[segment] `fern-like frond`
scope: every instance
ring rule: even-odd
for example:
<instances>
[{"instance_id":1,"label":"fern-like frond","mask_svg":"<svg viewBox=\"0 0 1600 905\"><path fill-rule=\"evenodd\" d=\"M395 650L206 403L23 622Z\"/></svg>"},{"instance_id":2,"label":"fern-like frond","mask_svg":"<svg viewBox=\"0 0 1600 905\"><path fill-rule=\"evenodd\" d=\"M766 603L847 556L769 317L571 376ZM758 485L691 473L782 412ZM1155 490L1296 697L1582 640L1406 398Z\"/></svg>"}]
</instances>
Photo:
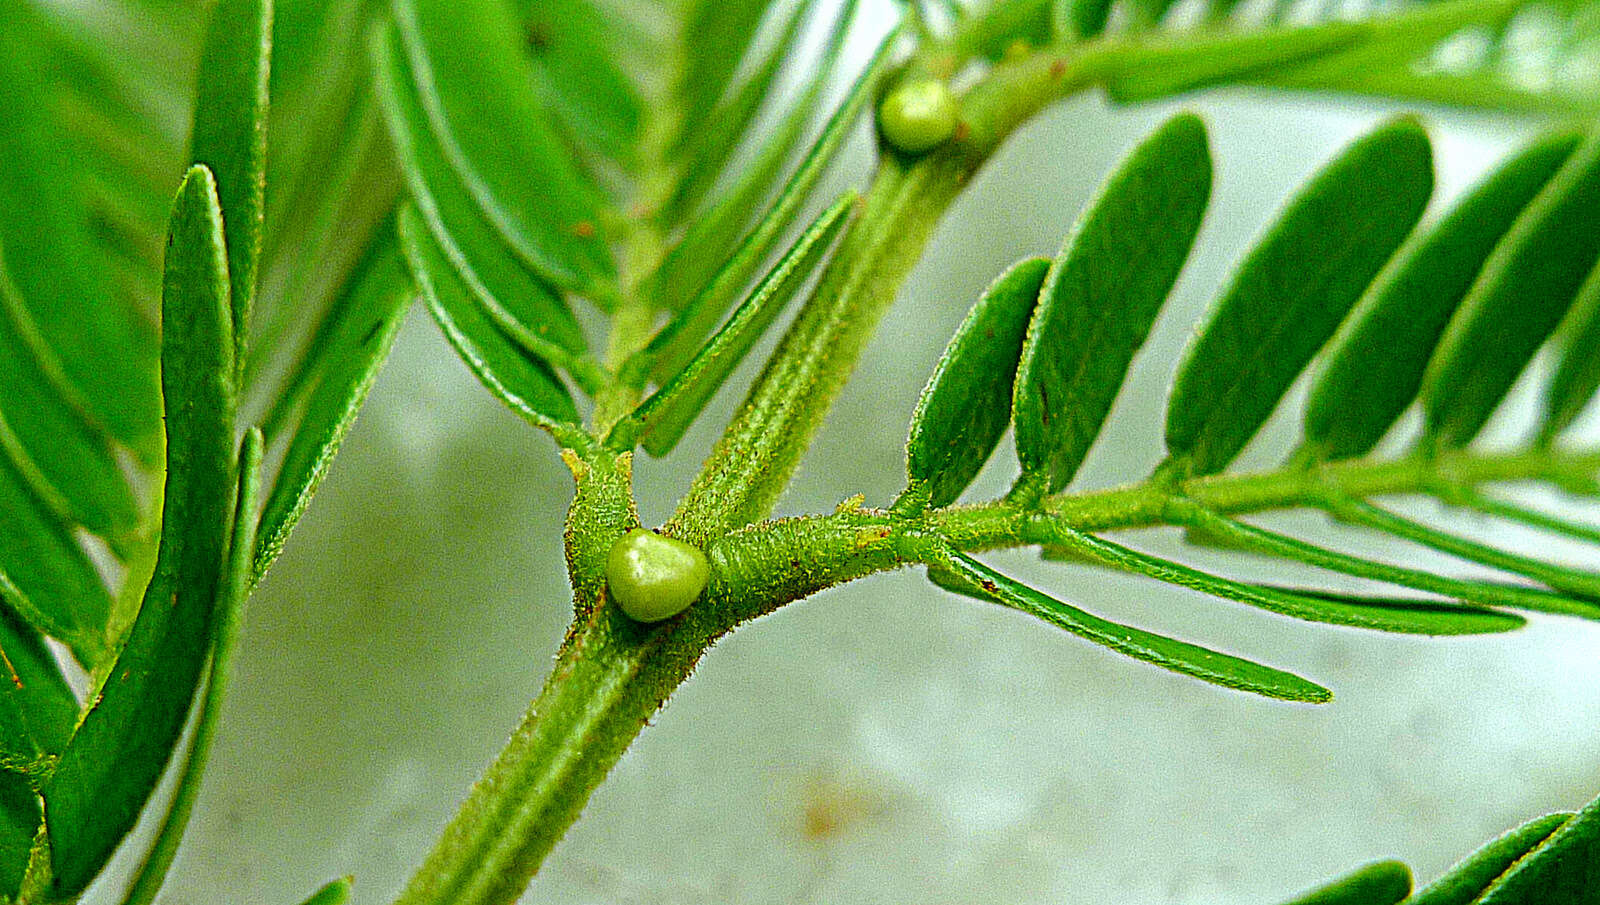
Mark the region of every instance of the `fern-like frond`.
<instances>
[{"instance_id":1,"label":"fern-like frond","mask_svg":"<svg viewBox=\"0 0 1600 905\"><path fill-rule=\"evenodd\" d=\"M1008 498L994 505L1018 520L1017 539L1043 546L1047 556L1122 570L1301 619L1390 631L1456 635L1509 630L1522 621L1497 607L1600 619L1600 574L1503 547L1495 540L1420 521L1377 497L1401 489L1595 545L1600 531L1543 510L1501 500L1476 489L1493 478L1469 475L1449 457L1472 457L1471 443L1570 309L1581 333L1594 315L1586 296L1600 257L1593 198L1594 138L1559 135L1537 141L1502 165L1440 217L1418 226L1432 189L1428 135L1415 119L1392 120L1352 143L1302 188L1239 263L1179 365L1167 414L1167 460L1131 494L1132 524L1185 526L1192 540L1422 592L1423 598L1362 598L1319 587L1313 570L1292 590L1244 583L1097 537L1071 515L1071 480L1097 435L1193 240L1211 174L1202 126L1187 114L1171 121L1133 152L1081 218L1049 272L1018 301L1006 288L1033 263L1019 265L984 296L943 357L913 419L908 449L909 486L889 515L932 525L959 522L961 507L948 508L992 452L1005 425L981 399L1007 395L1022 474ZM1262 508L1319 510L1360 529L1433 549L1506 575L1501 581L1456 577L1351 553L1266 529L1237 517ZM1309 369L1311 393L1300 446L1277 473L1259 479L1273 485L1264 499L1232 498L1214 488ZM1526 478L1586 489L1557 475L1562 470L1593 480L1600 458L1558 445L1568 414L1525 439ZM1017 590L976 564L940 556L927 560L934 583L1040 614L1044 596ZM1278 686L1257 687L1189 658L1121 647L1076 621L1049 620L1131 655L1228 686L1288 697ZM1028 319L1026 342L979 346L965 341L973 325L1007 312ZM1424 409L1424 428L1394 460L1371 451L1413 405ZM1383 467L1409 469L1405 481L1362 481L1354 475ZM1593 356L1568 341L1556 354ZM1569 399L1551 410L1566 413L1583 407Z\"/></svg>"}]
</instances>

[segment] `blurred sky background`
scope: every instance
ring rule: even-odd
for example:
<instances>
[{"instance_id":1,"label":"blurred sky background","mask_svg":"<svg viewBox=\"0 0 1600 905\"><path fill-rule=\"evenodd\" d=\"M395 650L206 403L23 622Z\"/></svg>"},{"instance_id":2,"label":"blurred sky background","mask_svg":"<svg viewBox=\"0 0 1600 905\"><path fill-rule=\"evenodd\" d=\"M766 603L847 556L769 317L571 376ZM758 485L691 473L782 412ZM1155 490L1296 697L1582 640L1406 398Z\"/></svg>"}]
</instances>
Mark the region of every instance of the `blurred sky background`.
<instances>
[{"instance_id":1,"label":"blurred sky background","mask_svg":"<svg viewBox=\"0 0 1600 905\"><path fill-rule=\"evenodd\" d=\"M1094 612L1289 668L1335 689L1336 702L1317 708L1238 695L1118 657L1019 614L946 594L912 570L831 591L746 627L719 645L625 757L523 899L541 905L980 903L1268 904L1371 859L1401 857L1427 879L1491 836L1538 813L1577 807L1600 791L1600 626L1544 616L1506 637L1429 640L1304 624L1135 578L1045 562L1023 550L990 561ZM249 609L235 680L202 798L164 902L287 905L326 879L353 872L360 905L389 901L539 688L570 614L559 528L572 485L549 440L504 410L476 384L418 307L330 477ZM1231 91L1123 110L1090 96L1054 107L1015 137L947 217L781 506L786 513L827 511L855 492L883 506L902 486L904 426L935 359L969 305L997 272L1023 255L1054 254L1074 217L1119 157L1174 110L1197 109L1210 125L1217 182L1202 238L1079 484L1090 487L1140 478L1159 459L1164 394L1183 343L1232 264L1289 193L1342 144L1399 107ZM1434 210L1529 132L1524 120L1425 111L1441 179ZM751 365L671 458L638 463L638 492L647 525L665 518L754 371ZM1137 545L1246 576L1291 579L1305 573L1186 547L1174 531L1127 535ZM1288 449L1299 395L1245 461L1268 465ZM1351 547L1467 572L1472 570L1418 550L1349 533ZM865 185L871 162L866 124L835 185ZM1013 473L1009 439L970 498L1002 493ZM1267 520L1324 539L1341 530L1315 517ZM1538 538L1540 552L1581 562L1581 551ZM1509 529L1449 516L1464 531ZM859 61L880 28L853 44Z\"/></svg>"}]
</instances>

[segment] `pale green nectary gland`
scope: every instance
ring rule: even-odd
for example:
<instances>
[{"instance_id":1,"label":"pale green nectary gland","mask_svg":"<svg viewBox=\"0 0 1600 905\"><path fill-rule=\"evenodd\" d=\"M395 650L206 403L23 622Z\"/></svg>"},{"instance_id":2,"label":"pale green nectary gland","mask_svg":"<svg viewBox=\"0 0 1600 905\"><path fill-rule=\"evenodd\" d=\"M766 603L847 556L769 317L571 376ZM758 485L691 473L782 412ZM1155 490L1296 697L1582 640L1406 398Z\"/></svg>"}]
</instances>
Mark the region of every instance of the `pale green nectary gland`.
<instances>
[{"instance_id":1,"label":"pale green nectary gland","mask_svg":"<svg viewBox=\"0 0 1600 905\"><path fill-rule=\"evenodd\" d=\"M631 619L647 623L657 622L679 614L700 596L709 579L709 566L705 554L696 547L642 528L635 528L613 543L607 559L607 580L610 596Z\"/></svg>"},{"instance_id":2,"label":"pale green nectary gland","mask_svg":"<svg viewBox=\"0 0 1600 905\"><path fill-rule=\"evenodd\" d=\"M951 139L956 132L959 115L956 99L944 82L935 80L915 80L901 84L888 94L879 107L879 127L883 137L896 149L905 154L919 154L927 152Z\"/></svg>"}]
</instances>

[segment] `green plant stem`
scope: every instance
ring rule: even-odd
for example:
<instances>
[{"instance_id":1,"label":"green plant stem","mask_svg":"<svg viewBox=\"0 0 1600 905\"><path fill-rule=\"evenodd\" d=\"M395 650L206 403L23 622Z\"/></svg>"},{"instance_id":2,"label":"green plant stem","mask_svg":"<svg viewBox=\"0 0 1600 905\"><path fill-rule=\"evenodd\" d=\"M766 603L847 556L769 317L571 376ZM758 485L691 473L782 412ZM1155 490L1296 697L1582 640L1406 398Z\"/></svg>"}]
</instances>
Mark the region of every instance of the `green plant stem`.
<instances>
[{"instance_id":1,"label":"green plant stem","mask_svg":"<svg viewBox=\"0 0 1600 905\"><path fill-rule=\"evenodd\" d=\"M909 520L878 509L846 508L829 515L770 521L733 531L711 545L712 579L704 598L677 620L645 627L600 604L604 585L598 553L580 554L571 561L580 612L544 688L507 746L477 785L397 905L507 905L516 901L549 851L576 818L594 789L712 642L740 624L834 585L934 558L949 545L966 552L1029 545L1047 540L1053 525L1089 532L1163 525L1166 504L1177 493L1219 513L1238 514L1301 507L1331 486L1359 496L1428 492L1444 474L1462 487L1517 480L1580 478L1600 473L1600 453L1535 450L1509 456L1450 452L1434 460L1352 461L1305 469L1193 478L1173 487L1159 480L1103 490L1047 496L1036 509L1002 501L949 507ZM624 525L636 522L629 493L628 456L585 463L572 458L580 488L569 525L569 551L605 551Z\"/></svg>"},{"instance_id":2,"label":"green plant stem","mask_svg":"<svg viewBox=\"0 0 1600 905\"><path fill-rule=\"evenodd\" d=\"M1167 506L1174 497L1183 497L1221 514L1241 514L1306 507L1334 487L1355 497L1426 493L1442 472L1464 486L1600 472L1600 451L1557 455L1535 451L1510 455L1452 453L1432 462L1414 458L1391 462L1349 461L1310 471L1295 469L1243 475L1221 475L1190 479L1172 487L1158 479L1100 491L1051 495L1036 510L1004 500L932 511L921 519L905 520L885 510L851 509L829 515L779 520L734 531L712 547L713 586L706 603L723 609L718 617L730 627L765 614L787 603L856 578L928 560L946 543L968 552L1048 543L1050 525L1061 525L1083 533L1169 525Z\"/></svg>"},{"instance_id":3,"label":"green plant stem","mask_svg":"<svg viewBox=\"0 0 1600 905\"><path fill-rule=\"evenodd\" d=\"M684 661L682 645L665 643L669 632L643 627L609 607L590 610L570 634L542 691L506 747L477 784L436 847L396 905L508 903L517 901L544 857L578 815L591 793L672 689L685 678L694 658Z\"/></svg>"}]
</instances>

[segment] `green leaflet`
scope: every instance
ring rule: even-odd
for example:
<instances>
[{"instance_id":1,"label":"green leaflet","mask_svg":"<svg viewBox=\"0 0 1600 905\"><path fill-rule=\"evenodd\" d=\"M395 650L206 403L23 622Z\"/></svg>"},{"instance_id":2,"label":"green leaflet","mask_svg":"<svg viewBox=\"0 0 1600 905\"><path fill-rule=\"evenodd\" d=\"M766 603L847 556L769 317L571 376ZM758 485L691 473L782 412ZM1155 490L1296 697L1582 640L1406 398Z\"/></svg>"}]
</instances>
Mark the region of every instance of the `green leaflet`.
<instances>
[{"instance_id":1,"label":"green leaflet","mask_svg":"<svg viewBox=\"0 0 1600 905\"><path fill-rule=\"evenodd\" d=\"M219 0L213 8L201 56L191 144L191 160L206 166L214 175L223 213L236 340L235 362L243 368L261 246L265 200L265 172L267 152L268 97L274 0Z\"/></svg>"},{"instance_id":2,"label":"green leaflet","mask_svg":"<svg viewBox=\"0 0 1600 905\"><path fill-rule=\"evenodd\" d=\"M305 905L345 905L350 895L354 879L350 877L344 877L324 885L302 904Z\"/></svg>"},{"instance_id":3,"label":"green leaflet","mask_svg":"<svg viewBox=\"0 0 1600 905\"><path fill-rule=\"evenodd\" d=\"M79 708L42 636L10 612L0 608L0 902L16 895L27 865L31 847L42 818L40 803L28 777L31 769L41 766L38 758L60 752L72 731ZM5 575L0 572L0 598L8 599L14 591Z\"/></svg>"},{"instance_id":4,"label":"green leaflet","mask_svg":"<svg viewBox=\"0 0 1600 905\"><path fill-rule=\"evenodd\" d=\"M1033 258L1015 264L989 286L963 321L941 357L917 403L907 443L908 500L921 497L921 506L943 507L955 501L978 474L1010 422L1013 385L1028 326L1050 265L1049 259Z\"/></svg>"},{"instance_id":5,"label":"green leaflet","mask_svg":"<svg viewBox=\"0 0 1600 905\"><path fill-rule=\"evenodd\" d=\"M9 273L43 343L34 350L49 372L66 375L72 393L95 422L128 446L142 464L154 466L160 458L160 400L152 331L129 306L111 301L112 287L103 252L91 234L88 210L81 204L67 156L60 149L62 137L45 100L53 96L50 67L37 13L27 3L7 2L7 21L0 34L0 158L0 245L4 246Z\"/></svg>"},{"instance_id":6,"label":"green leaflet","mask_svg":"<svg viewBox=\"0 0 1600 905\"><path fill-rule=\"evenodd\" d=\"M1436 225L1412 240L1368 290L1361 303L1330 344L1326 363L1310 392L1305 415L1306 449L1315 458L1338 459L1367 454L1416 397L1430 358L1448 324L1492 251L1518 216L1569 157L1579 138L1569 133L1543 138L1506 161L1460 200Z\"/></svg>"},{"instance_id":7,"label":"green leaflet","mask_svg":"<svg viewBox=\"0 0 1600 905\"><path fill-rule=\"evenodd\" d=\"M1578 616L1591 619L1600 618L1600 607L1541 589L1448 577L1355 556L1312 544L1220 515L1186 499L1176 498L1169 501L1164 515L1169 520L1248 551L1298 562L1339 573L1414 589L1480 605L1513 607L1529 611Z\"/></svg>"},{"instance_id":8,"label":"green leaflet","mask_svg":"<svg viewBox=\"0 0 1600 905\"><path fill-rule=\"evenodd\" d=\"M707 117L726 92L755 38L762 21L772 4L772 0L749 0L732 4L714 0L694 0L682 28L681 39L685 43L684 60L679 79L674 88L684 114L676 140L705 125Z\"/></svg>"},{"instance_id":9,"label":"green leaflet","mask_svg":"<svg viewBox=\"0 0 1600 905\"><path fill-rule=\"evenodd\" d=\"M1560 359L1546 389L1544 403L1544 421L1541 427L1542 438L1548 442L1572 424L1586 409L1600 387L1600 266L1596 266L1578 291L1566 318L1557 330L1556 338Z\"/></svg>"},{"instance_id":10,"label":"green leaflet","mask_svg":"<svg viewBox=\"0 0 1600 905\"><path fill-rule=\"evenodd\" d=\"M1427 372L1421 394L1428 439L1445 447L1468 444L1480 431L1531 358L1557 326L1600 255L1600 131L1589 136L1556 175L1522 213L1490 257L1446 331Z\"/></svg>"},{"instance_id":11,"label":"green leaflet","mask_svg":"<svg viewBox=\"0 0 1600 905\"><path fill-rule=\"evenodd\" d=\"M966 555L952 552L938 564L954 578L967 584L966 593L993 600L1036 617L1117 652L1148 663L1224 687L1289 701L1321 703L1331 700L1332 692L1301 677L1233 656L1096 617L1013 580Z\"/></svg>"},{"instance_id":12,"label":"green leaflet","mask_svg":"<svg viewBox=\"0 0 1600 905\"><path fill-rule=\"evenodd\" d=\"M717 181L732 154L749 133L754 117L768 99L784 64L793 60L802 26L816 6L816 0L801 0L789 14L778 38L752 74L704 120L703 125L683 134L681 153L687 162L676 188L657 215L661 222L677 223L695 208Z\"/></svg>"},{"instance_id":13,"label":"green leaflet","mask_svg":"<svg viewBox=\"0 0 1600 905\"><path fill-rule=\"evenodd\" d=\"M1337 518L1433 548L1460 558L1504 571L1529 577L1561 592L1600 602L1600 573L1562 566L1497 548L1436 529L1360 499L1336 492L1328 492L1312 502Z\"/></svg>"},{"instance_id":14,"label":"green leaflet","mask_svg":"<svg viewBox=\"0 0 1600 905\"><path fill-rule=\"evenodd\" d=\"M415 209L408 205L399 212L399 232L402 250L429 309L454 348L489 391L528 422L552 432L565 445L580 442L579 417L570 395L548 365L523 353L476 308L467 288L460 282L442 252L427 231Z\"/></svg>"},{"instance_id":15,"label":"green leaflet","mask_svg":"<svg viewBox=\"0 0 1600 905\"><path fill-rule=\"evenodd\" d=\"M711 398L811 275L847 223L858 197L853 191L840 198L814 221L711 339L706 342L694 359L613 429L608 441L614 446L629 448L640 431L646 451L657 457L670 452Z\"/></svg>"},{"instance_id":16,"label":"green leaflet","mask_svg":"<svg viewBox=\"0 0 1600 905\"><path fill-rule=\"evenodd\" d=\"M559 140L530 77L530 65L518 40L523 33L507 5L497 0L394 0L394 14L427 118L446 157L486 217L526 263L551 282L607 301L615 296L615 266L608 251L599 191L576 167Z\"/></svg>"},{"instance_id":17,"label":"green leaflet","mask_svg":"<svg viewBox=\"0 0 1600 905\"><path fill-rule=\"evenodd\" d=\"M156 566L138 613L97 700L78 727L44 790L57 896L70 897L84 890L134 823L158 779L180 733L204 665L215 609L223 589L235 483L234 417L236 406L234 346L221 210L210 171L198 165L188 171L174 204L163 290L162 386L166 405L167 465L161 540Z\"/></svg>"},{"instance_id":18,"label":"green leaflet","mask_svg":"<svg viewBox=\"0 0 1600 905\"><path fill-rule=\"evenodd\" d=\"M42 803L30 777L23 773L0 769L0 900L8 903L18 900L28 875L28 869L43 820Z\"/></svg>"},{"instance_id":19,"label":"green leaflet","mask_svg":"<svg viewBox=\"0 0 1600 905\"><path fill-rule=\"evenodd\" d=\"M1405 905L1472 905L1489 886L1532 849L1547 839L1574 815L1568 813L1557 813L1538 818L1511 830L1480 848L1437 879L1405 901Z\"/></svg>"},{"instance_id":20,"label":"green leaflet","mask_svg":"<svg viewBox=\"0 0 1600 905\"><path fill-rule=\"evenodd\" d=\"M0 608L0 774L9 769L20 771L40 756L59 753L69 738L79 710L78 704L41 635L12 613ZM0 573L0 596L5 596L7 579ZM4 871L0 868L0 887L4 886Z\"/></svg>"},{"instance_id":21,"label":"green leaflet","mask_svg":"<svg viewBox=\"0 0 1600 905\"><path fill-rule=\"evenodd\" d=\"M1117 104L1128 104L1179 94L1273 70L1298 61L1312 60L1360 45L1368 29L1367 22L1333 22L1296 28L1275 28L1232 32L1222 31L1203 36L1156 36L1122 56L1106 82L1108 96ZM1096 24L1096 17L1105 15L1096 8L1097 0L1080 0L1072 16L1086 27Z\"/></svg>"},{"instance_id":22,"label":"green leaflet","mask_svg":"<svg viewBox=\"0 0 1600 905\"><path fill-rule=\"evenodd\" d=\"M1065 549L1103 565L1302 620L1389 632L1425 635L1461 635L1499 633L1523 626L1522 618L1478 607L1446 605L1421 601L1405 604L1343 595L1316 593L1309 595L1219 577L1049 522L1041 522L1035 540Z\"/></svg>"},{"instance_id":23,"label":"green leaflet","mask_svg":"<svg viewBox=\"0 0 1600 905\"><path fill-rule=\"evenodd\" d=\"M628 163L636 146L642 115L642 101L628 77L618 68L616 43L605 12L589 0L518 0L516 5L525 23L526 43L532 58L535 90L586 152Z\"/></svg>"},{"instance_id":24,"label":"green leaflet","mask_svg":"<svg viewBox=\"0 0 1600 905\"><path fill-rule=\"evenodd\" d=\"M398 249L393 222L386 220L329 316L326 332L320 331L313 349L320 368L303 414L288 443L261 517L260 543L253 560L253 580L258 580L280 553L288 537L330 467L333 458L356 417L394 341L412 297L411 282Z\"/></svg>"},{"instance_id":25,"label":"green leaflet","mask_svg":"<svg viewBox=\"0 0 1600 905\"><path fill-rule=\"evenodd\" d=\"M1084 461L1114 403L1137 351L1141 348L1185 262L1203 219L1211 187L1211 166L1204 124L1193 114L1180 114L1163 125L1129 155L1076 224L1052 267L1030 326L1017 375L1014 404L1017 450L1024 474L1019 484L1037 481L1051 494L1066 486Z\"/></svg>"},{"instance_id":26,"label":"green leaflet","mask_svg":"<svg viewBox=\"0 0 1600 905\"><path fill-rule=\"evenodd\" d=\"M455 276L470 289L478 308L509 337L546 361L562 361L585 354L586 342L582 330L565 299L514 259L499 233L485 218L455 175L429 129L405 63L391 34L376 34L371 49L375 87L414 203L436 244L445 255Z\"/></svg>"},{"instance_id":27,"label":"green leaflet","mask_svg":"<svg viewBox=\"0 0 1600 905\"><path fill-rule=\"evenodd\" d=\"M1600 902L1600 799L1590 803L1494 881L1472 905L1545 905L1558 902L1564 905L1595 905Z\"/></svg>"},{"instance_id":28,"label":"green leaflet","mask_svg":"<svg viewBox=\"0 0 1600 905\"><path fill-rule=\"evenodd\" d=\"M39 799L25 775L0 770L0 899L8 901L18 893L27 868L34 839L42 819Z\"/></svg>"},{"instance_id":29,"label":"green leaflet","mask_svg":"<svg viewBox=\"0 0 1600 905\"><path fill-rule=\"evenodd\" d=\"M714 328L728 307L797 218L817 181L837 154L858 116L875 95L877 88L892 59L892 53L903 28L900 24L884 38L871 59L779 194L708 283L686 286L693 295L682 307L682 312L624 367L625 377L646 369L660 383L680 371L695 352L700 339ZM711 235L698 236L694 231L668 255L658 273L670 276L690 260L708 262L702 242L715 244ZM675 307L677 296L669 294L666 303ZM731 229L738 225L728 219L720 222ZM714 222L715 211L704 222Z\"/></svg>"},{"instance_id":30,"label":"green leaflet","mask_svg":"<svg viewBox=\"0 0 1600 905\"><path fill-rule=\"evenodd\" d=\"M66 516L112 542L117 550L125 546L137 529L140 511L115 456L110 437L95 429L61 392L35 356L36 345L27 339L27 315L5 271L4 260L0 256L0 420L13 433L21 450L48 484L42 495L59 495L67 507Z\"/></svg>"},{"instance_id":31,"label":"green leaflet","mask_svg":"<svg viewBox=\"0 0 1600 905\"><path fill-rule=\"evenodd\" d=\"M231 674L231 661L239 633L244 604L254 583L253 563L261 481L260 468L263 455L263 436L257 428L248 429L238 455L238 482L235 494L226 570L217 602L206 683L196 722L173 795L160 828L123 899L123 905L148 905L155 900L177 853L198 796Z\"/></svg>"},{"instance_id":32,"label":"green leaflet","mask_svg":"<svg viewBox=\"0 0 1600 905\"><path fill-rule=\"evenodd\" d=\"M1383 861L1364 866L1337 880L1283 904L1286 905L1395 905L1405 899L1411 889L1411 873L1405 864L1394 861Z\"/></svg>"},{"instance_id":33,"label":"green leaflet","mask_svg":"<svg viewBox=\"0 0 1600 905\"><path fill-rule=\"evenodd\" d=\"M106 653L104 633L111 608L110 598L96 571L71 532L73 528L39 498L34 482L6 450L0 447L0 541L0 571L9 574L13 591L2 595L5 606L37 630L68 645L81 664L92 669Z\"/></svg>"},{"instance_id":34,"label":"green leaflet","mask_svg":"<svg viewBox=\"0 0 1600 905\"><path fill-rule=\"evenodd\" d=\"M1429 141L1422 127L1412 118L1394 119L1351 144L1303 188L1238 268L1203 329L1186 352L1173 389L1166 424L1166 442L1174 459L1186 462L1194 474L1223 471L1262 426L1301 371L1332 334L1424 210L1433 184Z\"/></svg>"},{"instance_id":35,"label":"green leaflet","mask_svg":"<svg viewBox=\"0 0 1600 905\"><path fill-rule=\"evenodd\" d=\"M1105 29L1113 4L1112 0L1055 0L1053 7L1053 25L1057 36L1084 39L1096 37Z\"/></svg>"},{"instance_id":36,"label":"green leaflet","mask_svg":"<svg viewBox=\"0 0 1600 905\"><path fill-rule=\"evenodd\" d=\"M1551 532L1595 544L1600 544L1600 526L1591 525L1548 514L1544 511L1488 496L1470 488L1451 486L1433 491L1434 495L1450 505L1464 508L1507 520L1514 521L1533 528Z\"/></svg>"},{"instance_id":37,"label":"green leaflet","mask_svg":"<svg viewBox=\"0 0 1600 905\"><path fill-rule=\"evenodd\" d=\"M840 11L829 39L814 65L813 76L795 98L787 103L787 111L766 135L762 147L713 204L701 214L692 217L682 238L674 245L651 279L664 306L682 310L704 290L709 279L728 263L752 214L766 201L809 126L837 66L858 1L851 0ZM715 323L704 324L694 338L702 337ZM812 186L808 183L802 193L808 193ZM716 310L719 317L726 309Z\"/></svg>"}]
</instances>

